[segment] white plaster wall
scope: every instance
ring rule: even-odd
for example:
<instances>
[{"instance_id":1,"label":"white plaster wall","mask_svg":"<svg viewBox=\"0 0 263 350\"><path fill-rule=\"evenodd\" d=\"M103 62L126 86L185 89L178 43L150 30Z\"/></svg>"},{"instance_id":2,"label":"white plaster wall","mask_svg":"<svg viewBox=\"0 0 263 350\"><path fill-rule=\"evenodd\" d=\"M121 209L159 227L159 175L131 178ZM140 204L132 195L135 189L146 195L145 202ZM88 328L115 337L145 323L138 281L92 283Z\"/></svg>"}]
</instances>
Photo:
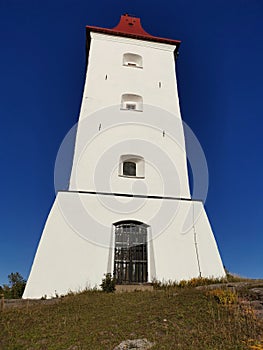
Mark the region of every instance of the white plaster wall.
<instances>
[{"instance_id":1,"label":"white plaster wall","mask_svg":"<svg viewBox=\"0 0 263 350\"><path fill-rule=\"evenodd\" d=\"M166 229L164 233L154 239L153 244L153 248L155 256L156 276L157 280L170 280L174 281L187 280L196 277L220 278L225 276L224 268L219 254L218 249L212 230L202 203L197 201L177 201L178 205L178 209L170 227ZM195 212L193 217L193 206Z\"/></svg>"},{"instance_id":2,"label":"white plaster wall","mask_svg":"<svg viewBox=\"0 0 263 350\"><path fill-rule=\"evenodd\" d=\"M196 225L197 237L199 257L201 270L202 272L202 276L211 277L221 277L223 272L225 275L224 269L216 241L205 210L201 203L194 203L195 211L198 210L200 214L196 219L197 220ZM199 210L197 209L199 205ZM202 233L205 232L205 234Z\"/></svg>"},{"instance_id":3,"label":"white plaster wall","mask_svg":"<svg viewBox=\"0 0 263 350\"><path fill-rule=\"evenodd\" d=\"M92 33L92 37L86 81L78 127L72 171L69 189L74 190L160 195L190 198L184 137L179 105L175 72L175 65L173 51L175 46ZM135 154L145 158L145 179L141 180L135 179L120 178L117 173L120 156L126 154ZM122 93L133 93L143 96L143 112L120 110ZM143 68L138 68L123 66L123 55L127 52L132 52L143 56ZM163 85L159 89L159 81Z\"/></svg>"},{"instance_id":4,"label":"white plaster wall","mask_svg":"<svg viewBox=\"0 0 263 350\"><path fill-rule=\"evenodd\" d=\"M163 133L160 129L144 125L141 120L140 123L127 123L120 126L115 126L103 129L103 131L97 132L97 136L86 142L80 153L75 152L75 157L76 161L72 173L70 185L70 190L74 190L136 194L167 196L190 198L185 156L185 150L181 147L179 143L174 141L174 137L168 134L163 138ZM123 177L119 176L119 164L121 156L127 154L137 155L144 158L145 166L145 175L143 179ZM87 136L83 127L83 131L79 129L79 141L82 136L84 141Z\"/></svg>"},{"instance_id":5,"label":"white plaster wall","mask_svg":"<svg viewBox=\"0 0 263 350\"><path fill-rule=\"evenodd\" d=\"M103 276L106 271L108 255L108 249L97 246L86 240L76 233L74 229L67 220L63 212L60 208L61 195L58 195L52 208L46 223L34 260L24 293L23 298L40 298L45 295L49 298L53 296L57 293L60 295L68 293L70 291L78 291L94 286L101 281L97 275ZM104 232L106 241L110 236L110 232Z\"/></svg>"},{"instance_id":6,"label":"white plaster wall","mask_svg":"<svg viewBox=\"0 0 263 350\"><path fill-rule=\"evenodd\" d=\"M112 224L121 220L138 220L150 225L149 233L148 260L149 282L154 278L165 281L186 279L199 276L199 272L193 232L192 208L193 204L200 209L199 218L195 223L197 236L198 253L201 264L202 277L215 277L224 276L224 271L210 226L203 208L202 203L189 201L136 198L130 198L63 192L59 192L45 226L26 287L23 298L40 298L45 295L50 298L56 293L60 295L71 291L77 291L87 287L91 288L100 284L104 273L113 271L113 261L114 235Z\"/></svg>"},{"instance_id":7,"label":"white plaster wall","mask_svg":"<svg viewBox=\"0 0 263 350\"><path fill-rule=\"evenodd\" d=\"M175 65L173 52L176 46L121 37L107 35L96 33L91 33L91 41L87 73L87 77L84 91L80 119L84 118L89 115L102 108L114 105L119 105L122 93L134 93L142 96L145 104L153 105L169 111L180 118L180 114L175 73ZM128 52L135 53L143 57L143 68L128 67L123 65L123 54ZM159 89L159 82L163 84ZM104 79L107 74L107 80Z\"/></svg>"}]
</instances>

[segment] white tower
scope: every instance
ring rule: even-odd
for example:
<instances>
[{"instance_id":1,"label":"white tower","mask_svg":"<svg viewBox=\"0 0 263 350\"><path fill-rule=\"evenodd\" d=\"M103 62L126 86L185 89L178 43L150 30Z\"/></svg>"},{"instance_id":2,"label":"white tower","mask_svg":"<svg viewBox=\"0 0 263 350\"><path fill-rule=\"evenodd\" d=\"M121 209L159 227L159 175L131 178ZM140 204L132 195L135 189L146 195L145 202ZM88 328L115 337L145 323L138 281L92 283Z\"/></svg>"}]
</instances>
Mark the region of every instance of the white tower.
<instances>
[{"instance_id":1,"label":"white tower","mask_svg":"<svg viewBox=\"0 0 263 350\"><path fill-rule=\"evenodd\" d=\"M117 27L110 29L87 26L87 74L76 137L73 163L68 191L59 191L46 222L23 297L32 298L48 297L99 285L105 273L114 274L119 284L147 283L154 279L166 281L188 279L195 277L224 277L225 273L214 237L201 200L191 199L189 188L184 133L180 112L175 71L175 59L181 42L152 36L142 29L139 18L123 15Z\"/></svg>"}]
</instances>

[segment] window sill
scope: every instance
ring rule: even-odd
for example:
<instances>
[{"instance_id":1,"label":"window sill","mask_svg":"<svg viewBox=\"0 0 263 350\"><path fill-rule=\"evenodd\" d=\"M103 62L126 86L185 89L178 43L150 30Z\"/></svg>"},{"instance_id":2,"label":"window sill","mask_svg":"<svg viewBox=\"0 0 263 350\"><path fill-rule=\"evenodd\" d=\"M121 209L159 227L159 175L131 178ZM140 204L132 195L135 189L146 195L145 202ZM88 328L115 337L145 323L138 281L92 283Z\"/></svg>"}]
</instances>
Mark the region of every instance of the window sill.
<instances>
[{"instance_id":1,"label":"window sill","mask_svg":"<svg viewBox=\"0 0 263 350\"><path fill-rule=\"evenodd\" d=\"M138 179L143 179L146 177L144 176L136 176L122 175L118 174L120 175L117 176L125 178Z\"/></svg>"},{"instance_id":2,"label":"window sill","mask_svg":"<svg viewBox=\"0 0 263 350\"><path fill-rule=\"evenodd\" d=\"M121 107L120 110L124 111L137 112L143 112L143 110L141 109L129 109Z\"/></svg>"},{"instance_id":3,"label":"window sill","mask_svg":"<svg viewBox=\"0 0 263 350\"><path fill-rule=\"evenodd\" d=\"M138 66L134 65L123 64L123 67L133 68L138 69L143 69L143 67L142 66Z\"/></svg>"}]
</instances>

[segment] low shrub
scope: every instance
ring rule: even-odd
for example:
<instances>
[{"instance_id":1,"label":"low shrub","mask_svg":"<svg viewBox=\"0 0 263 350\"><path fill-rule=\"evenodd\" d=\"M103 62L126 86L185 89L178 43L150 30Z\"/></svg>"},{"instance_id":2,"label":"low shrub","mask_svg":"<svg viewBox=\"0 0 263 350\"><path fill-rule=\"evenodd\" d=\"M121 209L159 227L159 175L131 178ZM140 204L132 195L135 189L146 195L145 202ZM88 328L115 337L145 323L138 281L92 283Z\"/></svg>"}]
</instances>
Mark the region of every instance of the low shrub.
<instances>
[{"instance_id":1,"label":"low shrub","mask_svg":"<svg viewBox=\"0 0 263 350\"><path fill-rule=\"evenodd\" d=\"M193 278L189 280L174 281L170 280L166 281L159 281L155 279L152 282L154 289L161 289L180 288L194 288L198 286L204 286L214 284L218 284L225 283L227 282L226 278L213 278L199 277L197 278Z\"/></svg>"},{"instance_id":2,"label":"low shrub","mask_svg":"<svg viewBox=\"0 0 263 350\"><path fill-rule=\"evenodd\" d=\"M208 292L208 295L213 297L219 304L223 305L227 305L236 304L238 301L238 296L236 292L232 290L216 289L215 289Z\"/></svg>"},{"instance_id":3,"label":"low shrub","mask_svg":"<svg viewBox=\"0 0 263 350\"><path fill-rule=\"evenodd\" d=\"M102 280L102 284L101 282L100 286L104 292L109 293L113 293L115 291L116 281L114 277L112 277L110 273L108 273L103 276L105 276Z\"/></svg>"}]
</instances>

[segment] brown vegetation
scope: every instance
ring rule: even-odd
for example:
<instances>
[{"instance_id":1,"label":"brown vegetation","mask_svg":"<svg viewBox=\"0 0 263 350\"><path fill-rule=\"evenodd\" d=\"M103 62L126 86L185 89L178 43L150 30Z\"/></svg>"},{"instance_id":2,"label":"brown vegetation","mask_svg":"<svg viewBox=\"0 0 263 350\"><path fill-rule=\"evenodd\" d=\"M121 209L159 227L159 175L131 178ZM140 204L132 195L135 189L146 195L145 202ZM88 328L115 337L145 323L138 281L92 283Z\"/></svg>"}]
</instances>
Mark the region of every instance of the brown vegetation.
<instances>
[{"instance_id":1,"label":"brown vegetation","mask_svg":"<svg viewBox=\"0 0 263 350\"><path fill-rule=\"evenodd\" d=\"M7 350L21 349L34 350L98 350L110 350L126 339L146 338L156 345L151 349L215 350L220 349L224 350L247 349L262 350L263 346L261 340L263 325L253 309L249 300L244 304L244 297L249 294L249 287L243 287L238 290L229 289L224 286L220 287L199 289L188 286L180 287L170 284L156 286L155 291L136 291L128 293L105 293L98 291L87 291L77 294L72 293L65 297L51 300L33 301L21 301L20 307L7 307L0 314L0 349Z\"/></svg>"}]
</instances>

